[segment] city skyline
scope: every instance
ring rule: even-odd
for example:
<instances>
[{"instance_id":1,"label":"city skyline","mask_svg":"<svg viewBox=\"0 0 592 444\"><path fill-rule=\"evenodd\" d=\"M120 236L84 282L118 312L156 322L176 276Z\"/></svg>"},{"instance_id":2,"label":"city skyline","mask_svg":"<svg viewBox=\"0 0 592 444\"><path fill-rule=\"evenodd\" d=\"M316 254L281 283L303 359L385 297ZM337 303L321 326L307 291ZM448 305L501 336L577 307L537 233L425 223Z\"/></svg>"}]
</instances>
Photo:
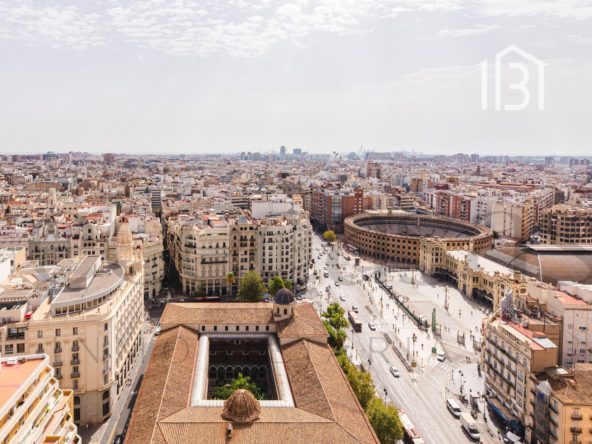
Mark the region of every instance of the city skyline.
<instances>
[{"instance_id":1,"label":"city skyline","mask_svg":"<svg viewBox=\"0 0 592 444\"><path fill-rule=\"evenodd\" d=\"M184 1L169 3L137 1L117 2L25 2L15 5L0 0L0 48L3 58L0 117L4 123L0 144L2 152L27 153L61 150L155 154L167 151L189 154L250 151L291 144L313 153L357 151L361 145L378 151L411 150L426 153L554 154L583 155L589 151L590 130L585 118L592 113L591 103L583 98L592 96L591 2L505 1L467 3L452 0L332 2L326 1L203 3ZM531 106L521 111L509 112L481 109L481 63L510 45L516 45L546 63L544 111Z\"/></svg>"}]
</instances>

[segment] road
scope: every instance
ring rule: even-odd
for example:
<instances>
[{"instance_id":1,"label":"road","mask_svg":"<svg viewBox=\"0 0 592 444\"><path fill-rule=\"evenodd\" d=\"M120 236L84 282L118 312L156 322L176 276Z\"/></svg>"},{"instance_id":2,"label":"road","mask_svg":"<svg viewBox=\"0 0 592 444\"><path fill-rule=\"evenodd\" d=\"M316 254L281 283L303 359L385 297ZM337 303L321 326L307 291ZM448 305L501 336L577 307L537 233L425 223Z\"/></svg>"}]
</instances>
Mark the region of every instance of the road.
<instances>
[{"instance_id":1,"label":"road","mask_svg":"<svg viewBox=\"0 0 592 444\"><path fill-rule=\"evenodd\" d=\"M362 279L362 272L372 276L377 266L364 261L357 268L352 261L343 260L344 252L335 247L331 252L318 258L318 251L322 250L323 241L314 236L313 244L318 280L313 277L305 297L314 303L319 311L325 310L330 302L338 302L348 311L354 304L358 308L363 327L360 333L349 331L346 347L352 360L361 362L372 374L378 393L407 413L425 441L433 444L471 442L456 419L446 410L445 399L465 393L483 393L483 382L477 371L477 356L470 343L467 347L457 343L455 334L443 335L441 339L420 330L373 281L367 282ZM490 419L485 424L482 412L478 419L482 443L498 443L497 432ZM389 335L403 352L403 356L415 354L418 366L412 373L407 369L385 338L385 334ZM420 274L415 272L413 287L426 293L433 282L423 282ZM476 312L473 317L467 316L467 326L459 319L459 331L466 327L467 333L481 320ZM394 289L404 290L411 300L414 296L405 285L405 276L398 282L393 283ZM448 358L443 362L438 361L430 350L435 346L438 352L445 351ZM399 370L400 378L393 377L389 371L391 365ZM455 295L455 306L461 307L463 296ZM377 327L373 332L367 325L371 322ZM325 264L329 275L328 279L323 276ZM462 410L470 413L470 408L463 404ZM413 344L412 335L416 334L417 342ZM481 402L480 411L486 410Z\"/></svg>"}]
</instances>

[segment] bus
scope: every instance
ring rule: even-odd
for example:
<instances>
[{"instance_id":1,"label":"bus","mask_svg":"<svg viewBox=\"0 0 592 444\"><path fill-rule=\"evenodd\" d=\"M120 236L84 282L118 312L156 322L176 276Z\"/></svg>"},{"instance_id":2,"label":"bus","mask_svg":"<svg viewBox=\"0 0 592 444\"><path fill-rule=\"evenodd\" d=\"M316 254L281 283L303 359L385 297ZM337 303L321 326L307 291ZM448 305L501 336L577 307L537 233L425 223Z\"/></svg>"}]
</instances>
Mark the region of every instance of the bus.
<instances>
[{"instance_id":1,"label":"bus","mask_svg":"<svg viewBox=\"0 0 592 444\"><path fill-rule=\"evenodd\" d=\"M415 428L409 417L401 410L399 413L399 417L401 421L403 428L403 442L406 444L425 444L425 441L421 437L419 433Z\"/></svg>"},{"instance_id":2,"label":"bus","mask_svg":"<svg viewBox=\"0 0 592 444\"><path fill-rule=\"evenodd\" d=\"M348 318L351 325L355 332L361 332L362 330L362 324L359 319L357 313L354 312L356 311L352 310L348 311Z\"/></svg>"}]
</instances>

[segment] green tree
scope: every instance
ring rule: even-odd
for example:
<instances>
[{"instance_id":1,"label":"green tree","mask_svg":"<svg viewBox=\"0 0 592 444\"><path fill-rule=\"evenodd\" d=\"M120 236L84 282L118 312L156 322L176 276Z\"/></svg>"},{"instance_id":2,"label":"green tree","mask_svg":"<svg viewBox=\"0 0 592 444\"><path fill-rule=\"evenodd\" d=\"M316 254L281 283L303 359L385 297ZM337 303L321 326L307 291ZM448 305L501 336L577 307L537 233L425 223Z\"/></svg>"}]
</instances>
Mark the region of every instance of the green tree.
<instances>
[{"instance_id":1,"label":"green tree","mask_svg":"<svg viewBox=\"0 0 592 444\"><path fill-rule=\"evenodd\" d=\"M403 429L397 409L392 405L384 403L383 400L378 397L374 397L368 404L366 411L369 420L381 443L382 444L395 444L403 438Z\"/></svg>"},{"instance_id":2,"label":"green tree","mask_svg":"<svg viewBox=\"0 0 592 444\"><path fill-rule=\"evenodd\" d=\"M375 390L370 373L358 370L354 367L353 371L348 372L347 376L348 380L362 407L363 407L365 411L370 402L375 396Z\"/></svg>"},{"instance_id":3,"label":"green tree","mask_svg":"<svg viewBox=\"0 0 592 444\"><path fill-rule=\"evenodd\" d=\"M229 293L232 294L232 288L236 280L236 277L234 273L233 272L229 272L226 277L226 282L228 286L229 290Z\"/></svg>"},{"instance_id":4,"label":"green tree","mask_svg":"<svg viewBox=\"0 0 592 444\"><path fill-rule=\"evenodd\" d=\"M213 398L225 400L235 391L239 389L249 390L255 397L255 398L260 400L265 398L259 387L253 382L249 376L244 377L242 373L239 373L238 377L236 378L229 384L215 388L213 392Z\"/></svg>"},{"instance_id":5,"label":"green tree","mask_svg":"<svg viewBox=\"0 0 592 444\"><path fill-rule=\"evenodd\" d=\"M341 329L336 329L331 325L329 321L323 319L323 323L329 335L329 345L337 351L342 350L346 339L346 333Z\"/></svg>"},{"instance_id":6,"label":"green tree","mask_svg":"<svg viewBox=\"0 0 592 444\"><path fill-rule=\"evenodd\" d=\"M285 283L281 277L277 275L273 277L269 283L269 291L272 296L276 296L275 295L280 289L285 287Z\"/></svg>"},{"instance_id":7,"label":"green tree","mask_svg":"<svg viewBox=\"0 0 592 444\"><path fill-rule=\"evenodd\" d=\"M294 287L294 284L292 280L288 279L287 278L284 282L284 287L292 291Z\"/></svg>"},{"instance_id":8,"label":"green tree","mask_svg":"<svg viewBox=\"0 0 592 444\"><path fill-rule=\"evenodd\" d=\"M341 329L349 327L349 323L344 315L346 311L337 303L331 303L327 308L325 312L323 312L321 316L327 320L331 326L335 329Z\"/></svg>"},{"instance_id":9,"label":"green tree","mask_svg":"<svg viewBox=\"0 0 592 444\"><path fill-rule=\"evenodd\" d=\"M248 271L242 278L240 282L240 286L238 294L238 300L245 302L255 302L260 301L263 297L265 290L262 280L259 274L255 271Z\"/></svg>"},{"instance_id":10,"label":"green tree","mask_svg":"<svg viewBox=\"0 0 592 444\"><path fill-rule=\"evenodd\" d=\"M335 232L331 230L328 230L323 233L323 237L327 242L331 243L335 242L336 238Z\"/></svg>"}]
</instances>

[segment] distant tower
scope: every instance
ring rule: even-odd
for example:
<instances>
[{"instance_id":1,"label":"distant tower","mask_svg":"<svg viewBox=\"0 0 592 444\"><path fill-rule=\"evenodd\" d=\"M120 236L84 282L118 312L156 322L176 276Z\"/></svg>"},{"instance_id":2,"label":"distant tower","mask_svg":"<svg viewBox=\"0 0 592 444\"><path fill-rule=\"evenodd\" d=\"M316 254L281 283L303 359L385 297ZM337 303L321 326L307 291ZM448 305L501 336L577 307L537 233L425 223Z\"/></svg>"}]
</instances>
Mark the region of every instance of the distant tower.
<instances>
[{"instance_id":1,"label":"distant tower","mask_svg":"<svg viewBox=\"0 0 592 444\"><path fill-rule=\"evenodd\" d=\"M280 149L280 159L281 161L285 161L286 159L286 148L285 146L281 146Z\"/></svg>"},{"instance_id":2,"label":"distant tower","mask_svg":"<svg viewBox=\"0 0 592 444\"><path fill-rule=\"evenodd\" d=\"M116 250L117 260L133 260L133 238L131 232L127 223L122 223L119 228L116 239Z\"/></svg>"}]
</instances>

